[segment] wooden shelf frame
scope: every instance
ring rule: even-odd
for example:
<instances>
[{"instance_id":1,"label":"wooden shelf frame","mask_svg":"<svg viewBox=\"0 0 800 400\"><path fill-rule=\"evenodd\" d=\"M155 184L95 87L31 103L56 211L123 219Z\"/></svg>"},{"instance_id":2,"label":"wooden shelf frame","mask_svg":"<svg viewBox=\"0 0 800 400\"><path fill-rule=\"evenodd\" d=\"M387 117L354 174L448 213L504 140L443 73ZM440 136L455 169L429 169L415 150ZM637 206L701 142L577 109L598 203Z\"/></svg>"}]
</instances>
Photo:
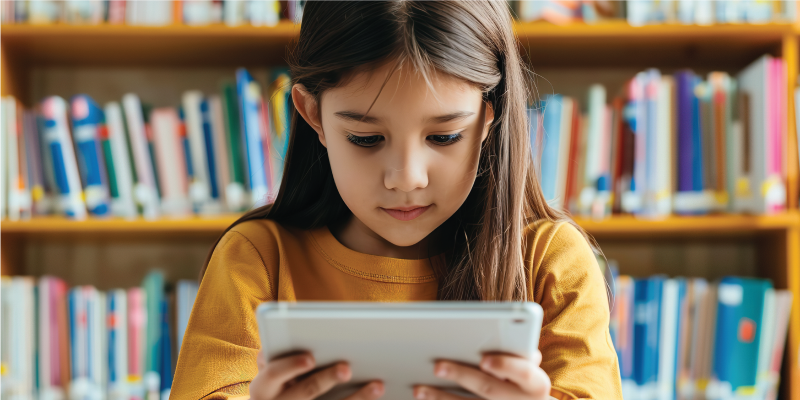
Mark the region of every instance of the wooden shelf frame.
<instances>
[{"instance_id":1,"label":"wooden shelf frame","mask_svg":"<svg viewBox=\"0 0 800 400\"><path fill-rule=\"evenodd\" d=\"M579 23L562 26L543 23L514 23L521 47L536 66L556 67L580 65L585 68L626 66L633 68L659 67L667 71L688 66L701 71L719 69L735 72L765 53L782 56L787 61L788 85L787 191L788 213L772 216L718 215L694 217L671 217L655 222L627 216L617 216L601 221L578 219L578 223L598 239L625 240L629 238L648 240L679 236L713 238L743 235L774 242L775 253L767 261L777 264L776 286L790 288L795 296L787 348L787 375L782 376L789 400L800 400L800 213L798 209L798 192L800 188L793 91L797 83L800 24L730 25L698 26L670 25L630 26L624 21L610 21L592 25ZM298 37L299 25L284 21L274 27L180 26L157 27L48 25L38 26L25 24L0 26L0 95L14 95L29 106L34 99L28 99L32 68L56 66L109 67L188 66L199 65L212 67L263 66L283 64L287 45ZM220 233L237 218L233 214L210 218L165 219L156 221L111 219L77 222L55 217L38 218L20 222L0 221L3 272L7 273L9 264L18 265L22 259L20 251L29 241L68 237L107 238L195 237L206 241Z\"/></svg>"}]
</instances>

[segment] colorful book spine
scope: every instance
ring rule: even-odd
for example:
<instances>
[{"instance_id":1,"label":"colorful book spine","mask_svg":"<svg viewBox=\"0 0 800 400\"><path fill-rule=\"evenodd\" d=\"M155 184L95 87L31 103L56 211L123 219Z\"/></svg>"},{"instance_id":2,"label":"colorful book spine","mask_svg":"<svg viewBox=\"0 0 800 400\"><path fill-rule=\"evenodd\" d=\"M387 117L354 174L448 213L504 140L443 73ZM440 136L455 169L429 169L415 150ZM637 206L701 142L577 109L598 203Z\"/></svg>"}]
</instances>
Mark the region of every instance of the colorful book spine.
<instances>
[{"instance_id":1,"label":"colorful book spine","mask_svg":"<svg viewBox=\"0 0 800 400\"><path fill-rule=\"evenodd\" d=\"M261 106L261 90L260 86L245 69L238 69L236 73L237 79L237 87L242 124L243 140L247 163L248 179L251 198L250 205L261 205L266 204L269 187L269 182L267 181L266 160L263 147L262 116L263 110Z\"/></svg>"},{"instance_id":2,"label":"colorful book spine","mask_svg":"<svg viewBox=\"0 0 800 400\"><path fill-rule=\"evenodd\" d=\"M107 137L101 140L110 182L111 202L111 208L114 215L130 219L135 218L137 214L136 204L134 198L134 187L135 177L131 159L123 113L119 103L111 102L104 106L107 125Z\"/></svg>"},{"instance_id":3,"label":"colorful book spine","mask_svg":"<svg viewBox=\"0 0 800 400\"><path fill-rule=\"evenodd\" d=\"M153 131L155 156L161 191L161 207L164 214L173 217L185 217L191 214L191 209L188 194L188 180L185 168L185 158L183 146L179 133L180 120L177 111L173 108L160 108L152 111L151 116L151 124Z\"/></svg>"},{"instance_id":4,"label":"colorful book spine","mask_svg":"<svg viewBox=\"0 0 800 400\"><path fill-rule=\"evenodd\" d=\"M188 91L183 94L182 105L185 119L186 133L189 145L192 171L192 180L190 184L190 195L195 211L201 213L207 213L209 204L213 201L207 155L206 136L204 132L202 111L203 95L198 91Z\"/></svg>"},{"instance_id":5,"label":"colorful book spine","mask_svg":"<svg viewBox=\"0 0 800 400\"><path fill-rule=\"evenodd\" d=\"M134 197L142 207L142 214L147 219L156 219L159 215L159 205L158 192L155 174L153 168L153 163L148 141L142 105L138 96L134 94L126 94L122 100L128 132L128 136L135 172L136 182L134 190Z\"/></svg>"},{"instance_id":6,"label":"colorful book spine","mask_svg":"<svg viewBox=\"0 0 800 400\"><path fill-rule=\"evenodd\" d=\"M243 147L240 109L237 97L237 91L235 83L231 82L225 82L222 87L222 102L224 118L226 130L226 136L230 176L230 181L228 185L225 189L225 197L228 205L228 209L233 212L242 211L245 207L246 201L245 197L246 193L245 185L246 181L245 171L246 167L243 152Z\"/></svg>"},{"instance_id":7,"label":"colorful book spine","mask_svg":"<svg viewBox=\"0 0 800 400\"><path fill-rule=\"evenodd\" d=\"M43 100L42 107L45 128L44 141L47 145L52 158L56 181L60 195L60 209L69 217L79 220L85 219L87 215L86 206L83 199L79 172L71 138L66 118L67 114L67 105L65 100L57 96L53 96Z\"/></svg>"},{"instance_id":8,"label":"colorful book spine","mask_svg":"<svg viewBox=\"0 0 800 400\"><path fill-rule=\"evenodd\" d=\"M77 95L71 99L71 111L73 126L73 132L79 167L83 184L85 201L88 209L93 215L104 217L110 215L110 196L107 177L100 143L101 137L100 132L103 128L104 122L103 112L93 99L86 95Z\"/></svg>"},{"instance_id":9,"label":"colorful book spine","mask_svg":"<svg viewBox=\"0 0 800 400\"><path fill-rule=\"evenodd\" d=\"M542 122L541 141L542 145L541 164L541 188L546 200L550 203L557 201L557 173L559 149L560 132L561 128L562 96L558 95L553 95L546 98L542 107L543 111Z\"/></svg>"}]
</instances>

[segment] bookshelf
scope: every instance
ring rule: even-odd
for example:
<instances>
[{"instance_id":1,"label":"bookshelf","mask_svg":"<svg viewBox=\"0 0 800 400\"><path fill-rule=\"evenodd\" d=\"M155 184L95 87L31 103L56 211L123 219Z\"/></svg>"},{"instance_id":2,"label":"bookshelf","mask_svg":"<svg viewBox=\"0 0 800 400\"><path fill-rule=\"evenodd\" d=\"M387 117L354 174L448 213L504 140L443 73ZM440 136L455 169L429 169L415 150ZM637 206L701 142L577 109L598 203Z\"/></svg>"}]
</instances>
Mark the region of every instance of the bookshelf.
<instances>
[{"instance_id":1,"label":"bookshelf","mask_svg":"<svg viewBox=\"0 0 800 400\"><path fill-rule=\"evenodd\" d=\"M37 100L35 68L193 68L197 66L218 68L251 67L283 64L287 45L298 36L299 26L285 21L274 27L179 26L159 27L46 25L0 25L0 95L14 95L29 107ZM638 69L657 67L669 72L689 66L703 72L718 69L735 72L765 53L782 56L787 61L789 93L793 95L798 69L800 24L731 25L699 26L663 25L632 27L623 21L558 26L542 23L519 23L514 25L522 48L537 69L559 68ZM110 219L75 222L59 217L38 218L28 221L0 221L0 255L3 274L55 272L76 279L95 279L110 287L142 272L132 262L176 264L174 277L195 277L206 252L221 231L237 218L234 214L211 218L167 219L155 221ZM697 241L707 244L709 257L739 246L751 259L751 274L772 279L777 287L792 289L795 298L782 380L784 399L800 400L800 214L798 198L800 176L795 131L794 100L790 94L787 148L787 213L768 216L726 215L675 217L654 221L619 215L600 221L577 219L578 223L597 239L611 259L624 253L626 248L656 248L649 255ZM42 266L59 257L67 259L63 271ZM91 272L67 273L66 269L85 268ZM122 266L105 269L105 263ZM124 247L119 256L111 252ZM661 267L657 263L643 269Z\"/></svg>"}]
</instances>

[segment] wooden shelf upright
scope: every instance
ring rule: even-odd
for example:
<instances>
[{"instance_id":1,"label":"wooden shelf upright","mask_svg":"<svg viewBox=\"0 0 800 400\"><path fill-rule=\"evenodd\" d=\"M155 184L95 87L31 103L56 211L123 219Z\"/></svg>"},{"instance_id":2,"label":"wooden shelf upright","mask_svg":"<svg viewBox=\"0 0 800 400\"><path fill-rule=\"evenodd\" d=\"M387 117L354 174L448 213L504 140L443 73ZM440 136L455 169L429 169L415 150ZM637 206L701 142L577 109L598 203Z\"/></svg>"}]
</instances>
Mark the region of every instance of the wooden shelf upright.
<instances>
[{"instance_id":1,"label":"wooden shelf upright","mask_svg":"<svg viewBox=\"0 0 800 400\"><path fill-rule=\"evenodd\" d=\"M759 264L758 275L772 279L776 287L793 290L794 299L782 386L787 399L800 400L800 212L797 207L800 184L793 92L797 84L800 25L783 24L696 26L663 25L632 27L620 20L593 25L579 24L560 26L538 23L515 23L520 45L535 67L632 68L656 67L671 71L688 66L702 70L738 71L765 53L783 57L787 64L789 99L787 150L787 213L773 216L719 215L687 218L673 217L658 221L647 221L625 216L616 216L604 221L578 220L581 225L601 242L659 241L665 238L699 238L705 240L744 240L756 249ZM0 25L0 95L14 95L27 106L34 105L35 68L170 67L174 68L260 66L281 64L288 44L297 38L299 26L284 21L275 27L132 27L126 26ZM0 221L0 264L3 274L39 273L48 258L36 253L40 247L52 242L68 248L71 243L84 244L97 241L123 246L154 246L180 237L186 249L180 256L195 254L195 259L202 260L209 245L237 217L223 216L218 218L150 221L98 220L75 222L53 217L16 222ZM94 257L116 262L115 257L86 251L81 260ZM163 257L179 257L161 250Z\"/></svg>"}]
</instances>

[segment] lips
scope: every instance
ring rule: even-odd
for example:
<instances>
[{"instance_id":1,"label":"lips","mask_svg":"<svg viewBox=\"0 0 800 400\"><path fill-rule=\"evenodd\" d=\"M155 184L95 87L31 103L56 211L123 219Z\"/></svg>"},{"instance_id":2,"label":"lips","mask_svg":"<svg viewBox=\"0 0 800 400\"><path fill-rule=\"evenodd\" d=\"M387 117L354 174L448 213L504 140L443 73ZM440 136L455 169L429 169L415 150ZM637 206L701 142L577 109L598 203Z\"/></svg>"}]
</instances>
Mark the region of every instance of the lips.
<instances>
[{"instance_id":1,"label":"lips","mask_svg":"<svg viewBox=\"0 0 800 400\"><path fill-rule=\"evenodd\" d=\"M390 209L382 208L386 213L395 218L402 221L409 221L414 219L418 217L430 208L430 205L426 206L422 206L400 207Z\"/></svg>"}]
</instances>

